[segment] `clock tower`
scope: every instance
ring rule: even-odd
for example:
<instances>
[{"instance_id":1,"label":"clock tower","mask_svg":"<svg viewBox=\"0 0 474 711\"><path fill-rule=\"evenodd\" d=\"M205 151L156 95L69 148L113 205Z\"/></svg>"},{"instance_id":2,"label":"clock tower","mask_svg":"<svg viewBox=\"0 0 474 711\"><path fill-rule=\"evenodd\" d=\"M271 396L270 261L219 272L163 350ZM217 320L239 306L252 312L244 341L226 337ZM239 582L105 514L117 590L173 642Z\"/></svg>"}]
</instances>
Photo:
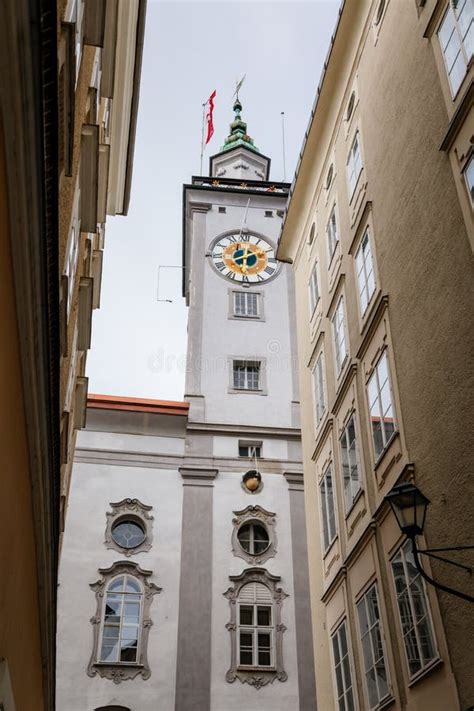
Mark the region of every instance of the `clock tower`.
<instances>
[{"instance_id":1,"label":"clock tower","mask_svg":"<svg viewBox=\"0 0 474 711\"><path fill-rule=\"evenodd\" d=\"M241 117L242 106L238 98L234 105L235 116L228 136L219 152L210 158L210 177L194 177L189 185L184 185L183 286L189 310L187 367L185 397L191 402L190 421L240 426L298 427L298 392L294 322L294 289L291 269L276 260L276 246L289 189L289 184L269 181L270 159L262 154L247 133L247 126Z\"/></svg>"}]
</instances>

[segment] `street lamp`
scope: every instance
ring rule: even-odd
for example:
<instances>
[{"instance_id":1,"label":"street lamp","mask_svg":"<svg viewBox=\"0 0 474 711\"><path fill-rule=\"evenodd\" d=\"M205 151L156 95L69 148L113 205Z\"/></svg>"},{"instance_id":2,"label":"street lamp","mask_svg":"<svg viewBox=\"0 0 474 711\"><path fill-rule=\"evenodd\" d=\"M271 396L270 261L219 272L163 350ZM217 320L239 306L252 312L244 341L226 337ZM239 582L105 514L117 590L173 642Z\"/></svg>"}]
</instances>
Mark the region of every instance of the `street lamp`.
<instances>
[{"instance_id":1,"label":"street lamp","mask_svg":"<svg viewBox=\"0 0 474 711\"><path fill-rule=\"evenodd\" d=\"M471 568L441 556L437 554L442 552L474 549L474 546L460 546L421 550L416 547L416 536L423 534L427 508L430 503L429 499L412 483L406 482L397 485L385 496L394 514L401 532L411 540L414 560L417 570L424 579L432 585L441 590L457 596L470 602L474 602L474 597L453 589L434 580L424 571L419 558L420 553L449 564L463 569L472 574Z\"/></svg>"}]
</instances>

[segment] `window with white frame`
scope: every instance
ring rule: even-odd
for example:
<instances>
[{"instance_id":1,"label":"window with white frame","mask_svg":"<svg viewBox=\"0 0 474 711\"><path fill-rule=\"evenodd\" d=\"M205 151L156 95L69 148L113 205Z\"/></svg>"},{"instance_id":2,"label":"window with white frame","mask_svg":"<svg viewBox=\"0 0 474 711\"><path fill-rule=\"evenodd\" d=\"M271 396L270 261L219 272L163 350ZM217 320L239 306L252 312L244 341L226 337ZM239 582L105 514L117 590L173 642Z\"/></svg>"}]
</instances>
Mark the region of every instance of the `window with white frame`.
<instances>
[{"instance_id":1,"label":"window with white frame","mask_svg":"<svg viewBox=\"0 0 474 711\"><path fill-rule=\"evenodd\" d=\"M347 633L345 619L331 637L335 675L337 703L339 711L355 711L355 704L352 683L352 678L349 654Z\"/></svg>"},{"instance_id":2,"label":"window with white frame","mask_svg":"<svg viewBox=\"0 0 474 711\"><path fill-rule=\"evenodd\" d=\"M320 297L319 291L318 278L318 266L316 261L312 270L310 278L309 286L310 302L311 314L313 314Z\"/></svg>"},{"instance_id":3,"label":"window with white frame","mask_svg":"<svg viewBox=\"0 0 474 711\"><path fill-rule=\"evenodd\" d=\"M259 294L254 292L247 291L237 292L233 292L234 300L234 316L252 318L258 318L259 314Z\"/></svg>"},{"instance_id":4,"label":"window with white frame","mask_svg":"<svg viewBox=\"0 0 474 711\"><path fill-rule=\"evenodd\" d=\"M150 581L151 571L142 570L138 564L128 561L120 561L105 569L100 569L102 578L90 586L96 595L97 607L96 614L90 619L94 629L94 645L87 672L89 676L99 675L117 681L134 678L140 673L145 679L150 677L147 655L147 645L150 626L148 618L153 596L162 590Z\"/></svg>"},{"instance_id":5,"label":"window with white frame","mask_svg":"<svg viewBox=\"0 0 474 711\"><path fill-rule=\"evenodd\" d=\"M378 708L378 704L389 695L388 675L384 652L383 635L381 625L377 589L375 583L365 594L357 604L357 608L361 642L364 664L365 679L370 709Z\"/></svg>"},{"instance_id":6,"label":"window with white frame","mask_svg":"<svg viewBox=\"0 0 474 711\"><path fill-rule=\"evenodd\" d=\"M326 409L326 405L324 381L324 363L323 354L322 350L317 359L313 372L313 380L315 404L315 410L316 426L318 426L321 421Z\"/></svg>"},{"instance_id":7,"label":"window with white frame","mask_svg":"<svg viewBox=\"0 0 474 711\"><path fill-rule=\"evenodd\" d=\"M448 4L445 14L438 30L438 36L443 56L451 91L453 98L457 93L466 74L467 67L474 52L474 5L472 0L451 0Z\"/></svg>"},{"instance_id":8,"label":"window with white frame","mask_svg":"<svg viewBox=\"0 0 474 711\"><path fill-rule=\"evenodd\" d=\"M464 170L464 175L469 195L472 207L474 207L474 154L468 162Z\"/></svg>"},{"instance_id":9,"label":"window with white frame","mask_svg":"<svg viewBox=\"0 0 474 711\"><path fill-rule=\"evenodd\" d=\"M340 438L341 457L342 467L345 508L346 512L349 511L361 487L358 457L357 441L355 423L355 415L352 414L344 428L343 432Z\"/></svg>"},{"instance_id":10,"label":"window with white frame","mask_svg":"<svg viewBox=\"0 0 474 711\"><path fill-rule=\"evenodd\" d=\"M351 198L354 192L358 179L363 167L362 160L359 131L357 131L354 138L349 154L347 162L347 172L349 191L349 198Z\"/></svg>"},{"instance_id":11,"label":"window with white frame","mask_svg":"<svg viewBox=\"0 0 474 711\"><path fill-rule=\"evenodd\" d=\"M73 21L75 24L75 38L76 70L76 84L78 79L82 55L83 35L83 24L85 5L84 0L76 0L73 13Z\"/></svg>"},{"instance_id":12,"label":"window with white frame","mask_svg":"<svg viewBox=\"0 0 474 711\"><path fill-rule=\"evenodd\" d=\"M375 277L369 232L367 228L356 254L355 258L360 304L362 316L366 311L369 303L375 291Z\"/></svg>"},{"instance_id":13,"label":"window with white frame","mask_svg":"<svg viewBox=\"0 0 474 711\"><path fill-rule=\"evenodd\" d=\"M241 390L260 390L260 362L256 361L233 361L233 388Z\"/></svg>"},{"instance_id":14,"label":"window with white frame","mask_svg":"<svg viewBox=\"0 0 474 711\"><path fill-rule=\"evenodd\" d=\"M405 649L410 676L414 675L425 668L437 655L431 618L424 583L415 565L411 544L411 540L407 540L392 561L392 568Z\"/></svg>"},{"instance_id":15,"label":"window with white frame","mask_svg":"<svg viewBox=\"0 0 474 711\"><path fill-rule=\"evenodd\" d=\"M396 430L396 421L391 387L390 382L387 351L385 350L379 359L369 380L367 387L371 424L375 455L375 458L378 459L390 441Z\"/></svg>"},{"instance_id":16,"label":"window with white frame","mask_svg":"<svg viewBox=\"0 0 474 711\"><path fill-rule=\"evenodd\" d=\"M70 310L74 288L78 262L80 235L80 189L77 187L74 203L71 229L66 251L66 258L64 270L64 274L67 278L67 312L68 318Z\"/></svg>"},{"instance_id":17,"label":"window with white frame","mask_svg":"<svg viewBox=\"0 0 474 711\"><path fill-rule=\"evenodd\" d=\"M330 262L331 260L336 248L339 241L336 212L336 205L334 205L331 212L326 228L327 241L328 249L328 256Z\"/></svg>"},{"instance_id":18,"label":"window with white frame","mask_svg":"<svg viewBox=\"0 0 474 711\"><path fill-rule=\"evenodd\" d=\"M272 667L273 647L272 643L273 631L273 601L271 592L266 586L260 583L250 583L242 587L239 596L239 630L238 634L239 640L238 649L239 657L238 666L265 667Z\"/></svg>"},{"instance_id":19,"label":"window with white frame","mask_svg":"<svg viewBox=\"0 0 474 711\"><path fill-rule=\"evenodd\" d=\"M262 442L247 443L243 441L239 441L239 445L238 449L239 453L239 457L252 458L250 459L258 458L262 458Z\"/></svg>"},{"instance_id":20,"label":"window with white frame","mask_svg":"<svg viewBox=\"0 0 474 711\"><path fill-rule=\"evenodd\" d=\"M322 477L319 485L320 493L321 513L323 536L324 552L328 549L336 537L336 524L332 472L332 466L329 464Z\"/></svg>"},{"instance_id":21,"label":"window with white frame","mask_svg":"<svg viewBox=\"0 0 474 711\"><path fill-rule=\"evenodd\" d=\"M347 351L345 329L345 322L344 301L342 295L337 305L332 321L335 351L336 371L339 376L347 357Z\"/></svg>"}]
</instances>

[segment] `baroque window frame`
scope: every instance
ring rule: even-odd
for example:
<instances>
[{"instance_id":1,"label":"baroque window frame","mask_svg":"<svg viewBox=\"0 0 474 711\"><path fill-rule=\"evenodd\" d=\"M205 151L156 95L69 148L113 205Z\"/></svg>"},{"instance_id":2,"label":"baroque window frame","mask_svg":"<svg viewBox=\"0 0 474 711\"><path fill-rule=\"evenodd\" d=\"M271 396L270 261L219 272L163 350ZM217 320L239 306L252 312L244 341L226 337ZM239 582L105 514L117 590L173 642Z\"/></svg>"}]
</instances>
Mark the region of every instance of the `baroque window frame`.
<instances>
[{"instance_id":1,"label":"baroque window frame","mask_svg":"<svg viewBox=\"0 0 474 711\"><path fill-rule=\"evenodd\" d=\"M105 543L107 549L112 549L128 557L143 552L149 551L152 546L153 536L152 529L154 517L149 514L153 507L145 505L138 499L127 498L115 503L110 502L111 511L106 512L106 518ZM130 548L122 546L115 541L112 534L114 527L121 519L135 521L143 528L145 539L137 546Z\"/></svg>"},{"instance_id":2,"label":"baroque window frame","mask_svg":"<svg viewBox=\"0 0 474 711\"><path fill-rule=\"evenodd\" d=\"M228 599L231 613L231 618L226 627L230 634L231 650L231 664L225 676L227 683L233 683L237 678L242 684L246 683L258 690L277 679L281 682L287 681L288 677L283 665L283 634L287 628L281 621L281 612L282 602L289 595L277 586L282 577L273 575L264 569L252 567L246 569L239 575L228 577L235 584L222 594ZM239 595L241 590L246 584L256 582L262 584L268 588L273 600L272 606L274 625L274 667L267 669L263 667L256 667L247 669L239 667L238 660L238 625Z\"/></svg>"},{"instance_id":3,"label":"baroque window frame","mask_svg":"<svg viewBox=\"0 0 474 711\"><path fill-rule=\"evenodd\" d=\"M93 644L91 656L87 669L88 676L93 677L97 675L103 678L109 679L118 684L125 680L133 679L139 675L145 680L151 677L151 673L147 653L149 632L153 623L149 616L150 608L154 595L160 593L162 588L149 580L152 572L141 568L138 563L130 561L121 561L113 563L110 567L98 569L102 577L94 583L90 583L90 588L94 591L97 605L95 615L89 620L93 626ZM105 599L107 588L111 580L121 574L132 576L140 582L143 589L143 596L140 623L140 640L138 650L138 661L133 663L115 662L103 662L99 660L101 630L103 625Z\"/></svg>"},{"instance_id":4,"label":"baroque window frame","mask_svg":"<svg viewBox=\"0 0 474 711\"><path fill-rule=\"evenodd\" d=\"M245 509L233 512L236 516L232 519L233 527L232 537L231 539L232 551L234 555L241 558L247 562L254 565L261 565L266 562L269 558L275 557L277 550L277 540L275 530L275 522L276 514L266 510L258 505L249 505ZM238 539L238 533L242 526L253 523L261 525L266 529L269 539L269 544L267 548L263 553L255 555L244 550Z\"/></svg>"}]
</instances>

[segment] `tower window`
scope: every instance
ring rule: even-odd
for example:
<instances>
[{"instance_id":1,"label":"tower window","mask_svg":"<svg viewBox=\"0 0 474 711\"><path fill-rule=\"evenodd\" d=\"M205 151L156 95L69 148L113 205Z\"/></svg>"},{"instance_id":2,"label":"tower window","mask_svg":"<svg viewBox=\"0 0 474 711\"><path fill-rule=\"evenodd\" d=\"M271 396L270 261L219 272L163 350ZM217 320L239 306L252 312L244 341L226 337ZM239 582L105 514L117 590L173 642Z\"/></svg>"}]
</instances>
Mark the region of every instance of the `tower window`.
<instances>
[{"instance_id":1,"label":"tower window","mask_svg":"<svg viewBox=\"0 0 474 711\"><path fill-rule=\"evenodd\" d=\"M256 361L233 361L233 388L241 390L260 390L260 362Z\"/></svg>"},{"instance_id":2,"label":"tower window","mask_svg":"<svg viewBox=\"0 0 474 711\"><path fill-rule=\"evenodd\" d=\"M264 213L265 217L273 217L273 211L270 210L266 210Z\"/></svg>"},{"instance_id":3,"label":"tower window","mask_svg":"<svg viewBox=\"0 0 474 711\"><path fill-rule=\"evenodd\" d=\"M259 294L254 292L237 291L233 292L234 298L234 316L238 317L259 318Z\"/></svg>"},{"instance_id":4,"label":"tower window","mask_svg":"<svg viewBox=\"0 0 474 711\"><path fill-rule=\"evenodd\" d=\"M218 212L221 213L226 213L226 207L222 206L219 206L218 208Z\"/></svg>"}]
</instances>

